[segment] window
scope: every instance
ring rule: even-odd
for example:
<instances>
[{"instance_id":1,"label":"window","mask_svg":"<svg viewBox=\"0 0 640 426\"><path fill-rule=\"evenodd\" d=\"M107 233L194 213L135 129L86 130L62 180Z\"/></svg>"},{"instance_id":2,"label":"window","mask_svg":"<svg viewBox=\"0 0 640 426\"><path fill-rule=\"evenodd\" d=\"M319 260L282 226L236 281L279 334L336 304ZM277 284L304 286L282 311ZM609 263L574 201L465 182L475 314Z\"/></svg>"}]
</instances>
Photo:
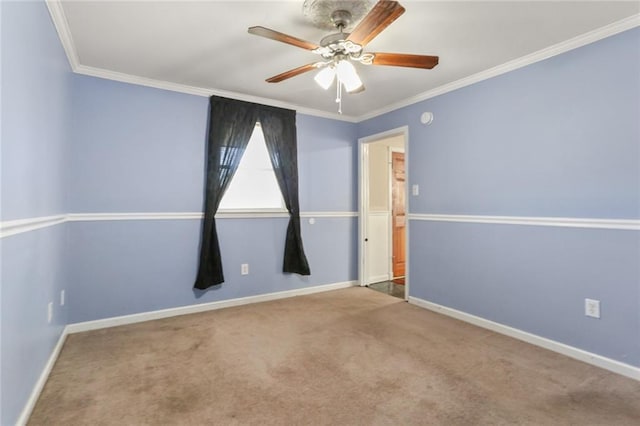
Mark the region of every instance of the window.
<instances>
[{"instance_id":1,"label":"window","mask_svg":"<svg viewBox=\"0 0 640 426\"><path fill-rule=\"evenodd\" d=\"M255 127L239 165L221 201L219 210L284 210L285 206L269 156L262 131L258 122Z\"/></svg>"}]
</instances>

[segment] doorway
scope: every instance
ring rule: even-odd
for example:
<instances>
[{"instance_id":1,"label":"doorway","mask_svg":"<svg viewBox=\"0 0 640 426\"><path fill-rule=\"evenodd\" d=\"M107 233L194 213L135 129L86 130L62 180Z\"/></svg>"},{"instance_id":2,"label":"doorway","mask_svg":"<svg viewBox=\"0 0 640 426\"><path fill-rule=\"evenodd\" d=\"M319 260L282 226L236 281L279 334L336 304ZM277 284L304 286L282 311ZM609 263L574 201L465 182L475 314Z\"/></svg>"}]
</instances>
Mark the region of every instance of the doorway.
<instances>
[{"instance_id":1,"label":"doorway","mask_svg":"<svg viewBox=\"0 0 640 426\"><path fill-rule=\"evenodd\" d=\"M400 128L359 139L359 276L361 285L370 287L407 300L409 282L407 262L408 258L407 187L406 183L407 169L408 127Z\"/></svg>"},{"instance_id":2,"label":"doorway","mask_svg":"<svg viewBox=\"0 0 640 426\"><path fill-rule=\"evenodd\" d=\"M404 285L405 281L406 253L405 254L406 236L406 204L405 193L406 189L405 180L405 156L404 151L398 152L392 149L391 154L391 199L392 215L391 219L392 237L392 279L395 284Z\"/></svg>"}]
</instances>

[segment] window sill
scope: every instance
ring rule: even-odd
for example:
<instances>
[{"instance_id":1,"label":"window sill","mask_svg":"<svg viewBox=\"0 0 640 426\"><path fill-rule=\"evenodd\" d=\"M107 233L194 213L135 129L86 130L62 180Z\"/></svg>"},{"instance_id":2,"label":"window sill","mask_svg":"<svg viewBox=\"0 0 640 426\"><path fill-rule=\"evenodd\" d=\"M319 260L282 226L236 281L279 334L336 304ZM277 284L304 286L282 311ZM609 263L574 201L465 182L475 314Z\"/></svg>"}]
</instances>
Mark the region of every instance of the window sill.
<instances>
[{"instance_id":1,"label":"window sill","mask_svg":"<svg viewBox=\"0 0 640 426\"><path fill-rule=\"evenodd\" d=\"M217 218L270 218L289 217L289 212L285 209L219 209L215 216Z\"/></svg>"}]
</instances>

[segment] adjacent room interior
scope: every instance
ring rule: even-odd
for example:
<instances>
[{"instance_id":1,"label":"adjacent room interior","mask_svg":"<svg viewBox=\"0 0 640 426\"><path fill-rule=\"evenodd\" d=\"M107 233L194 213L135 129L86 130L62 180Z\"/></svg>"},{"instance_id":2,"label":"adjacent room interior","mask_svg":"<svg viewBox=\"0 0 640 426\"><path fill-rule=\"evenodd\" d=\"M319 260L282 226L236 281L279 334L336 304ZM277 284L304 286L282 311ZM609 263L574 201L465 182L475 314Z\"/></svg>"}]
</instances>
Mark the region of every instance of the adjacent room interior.
<instances>
[{"instance_id":1,"label":"adjacent room interior","mask_svg":"<svg viewBox=\"0 0 640 426\"><path fill-rule=\"evenodd\" d=\"M77 2L53 1L1 2L0 424L541 424L636 424L640 418L640 6L636 1L533 2L329 1Z\"/></svg>"}]
</instances>

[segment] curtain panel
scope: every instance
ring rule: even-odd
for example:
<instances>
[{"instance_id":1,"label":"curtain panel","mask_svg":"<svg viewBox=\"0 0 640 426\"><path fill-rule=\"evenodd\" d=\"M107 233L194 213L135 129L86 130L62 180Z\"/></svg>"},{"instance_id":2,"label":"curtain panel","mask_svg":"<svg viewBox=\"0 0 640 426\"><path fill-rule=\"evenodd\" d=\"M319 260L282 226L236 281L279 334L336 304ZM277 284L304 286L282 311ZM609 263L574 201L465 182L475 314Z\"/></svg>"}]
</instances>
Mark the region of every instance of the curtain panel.
<instances>
[{"instance_id":1,"label":"curtain panel","mask_svg":"<svg viewBox=\"0 0 640 426\"><path fill-rule=\"evenodd\" d=\"M211 96L210 101L204 216L202 230L198 271L194 287L198 289L205 289L224 282L221 253L216 229L215 216L223 196L236 171L254 129L256 122L260 120L270 157L290 218L287 230L283 266L283 271L309 275L310 271L302 243L300 227L298 192L297 149L295 111L255 104L216 96Z\"/></svg>"},{"instance_id":2,"label":"curtain panel","mask_svg":"<svg viewBox=\"0 0 640 426\"><path fill-rule=\"evenodd\" d=\"M272 107L262 106L259 111L259 119L261 123L265 141L271 161L285 204L290 216L286 237L283 266L283 272L297 273L303 275L310 275L310 270L306 256L304 252L301 235L298 184L296 111Z\"/></svg>"}]
</instances>

